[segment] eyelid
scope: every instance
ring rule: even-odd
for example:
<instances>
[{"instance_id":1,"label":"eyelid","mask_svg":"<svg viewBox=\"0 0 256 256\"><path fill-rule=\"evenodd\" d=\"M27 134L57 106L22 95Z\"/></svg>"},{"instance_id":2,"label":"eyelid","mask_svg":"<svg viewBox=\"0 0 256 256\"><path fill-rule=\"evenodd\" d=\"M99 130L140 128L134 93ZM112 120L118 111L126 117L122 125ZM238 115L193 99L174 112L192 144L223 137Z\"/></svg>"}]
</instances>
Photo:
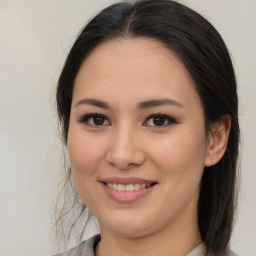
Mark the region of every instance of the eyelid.
<instances>
[{"instance_id":1,"label":"eyelid","mask_svg":"<svg viewBox=\"0 0 256 256\"><path fill-rule=\"evenodd\" d=\"M173 117L169 115L160 113L154 113L156 114L152 114L147 117L145 122L141 125L144 126L148 126L160 128L166 127L172 124L176 124L177 122L176 118ZM83 123L87 125L95 127L107 126L112 125L111 124L107 117L103 114L95 112L96 113L92 113L84 114L79 120L80 123ZM163 125L148 125L147 123L150 119L157 118L155 117L159 117L163 118L168 121L168 123ZM91 118L95 118L93 117L100 117L104 119L104 123L106 120L108 123L107 125L105 124L98 125L96 124L91 124L87 121Z\"/></svg>"},{"instance_id":2,"label":"eyelid","mask_svg":"<svg viewBox=\"0 0 256 256\"><path fill-rule=\"evenodd\" d=\"M173 117L169 116L170 115L159 113L155 113L157 114L152 114L148 117L147 118L145 122L144 121L143 126L150 126L159 128L166 127L172 124L177 124L177 120ZM165 118L168 122L168 124L160 126L154 125L146 125L145 123L149 121L151 119L156 117L158 117Z\"/></svg>"},{"instance_id":3,"label":"eyelid","mask_svg":"<svg viewBox=\"0 0 256 256\"><path fill-rule=\"evenodd\" d=\"M87 125L94 127L108 126L111 125L110 121L108 119L105 115L98 113L89 113L84 115L79 119L80 124L81 123L85 123ZM105 124L99 125L93 125L88 123L88 121L90 118L94 118L95 117L100 117L105 119L103 120L107 120L108 124L107 126L106 124L104 125Z\"/></svg>"}]
</instances>

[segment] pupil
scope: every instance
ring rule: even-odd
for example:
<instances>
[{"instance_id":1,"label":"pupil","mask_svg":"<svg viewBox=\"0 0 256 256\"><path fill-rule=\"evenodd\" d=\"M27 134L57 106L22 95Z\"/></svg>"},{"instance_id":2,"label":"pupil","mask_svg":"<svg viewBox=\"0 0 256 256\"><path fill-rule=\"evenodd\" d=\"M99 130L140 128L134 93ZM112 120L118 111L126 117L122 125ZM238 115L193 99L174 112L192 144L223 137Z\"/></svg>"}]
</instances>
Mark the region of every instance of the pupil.
<instances>
[{"instance_id":1,"label":"pupil","mask_svg":"<svg viewBox=\"0 0 256 256\"><path fill-rule=\"evenodd\" d=\"M160 126L164 124L165 120L165 118L161 117L155 117L153 120L153 121L156 126Z\"/></svg>"},{"instance_id":2,"label":"pupil","mask_svg":"<svg viewBox=\"0 0 256 256\"><path fill-rule=\"evenodd\" d=\"M102 125L104 122L104 118L100 117L94 117L93 120L94 124L98 125Z\"/></svg>"}]
</instances>

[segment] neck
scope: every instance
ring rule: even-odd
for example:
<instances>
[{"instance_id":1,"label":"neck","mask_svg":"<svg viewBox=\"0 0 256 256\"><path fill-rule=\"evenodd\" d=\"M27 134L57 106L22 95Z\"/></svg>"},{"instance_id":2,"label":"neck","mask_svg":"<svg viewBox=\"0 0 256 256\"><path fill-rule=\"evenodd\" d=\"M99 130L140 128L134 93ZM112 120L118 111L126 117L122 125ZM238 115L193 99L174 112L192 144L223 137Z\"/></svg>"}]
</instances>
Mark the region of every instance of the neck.
<instances>
[{"instance_id":1,"label":"neck","mask_svg":"<svg viewBox=\"0 0 256 256\"><path fill-rule=\"evenodd\" d=\"M201 236L198 228L197 221L193 221L190 219L176 225L175 224L170 227L166 227L159 231L148 235L137 237L132 237L124 236L114 232L108 230L101 226L101 241L98 245L96 251L96 256L129 256L131 255L136 256L140 256L144 255L151 256L160 255L165 256L169 255L176 256L183 256L187 255L190 251L202 242Z\"/></svg>"}]
</instances>

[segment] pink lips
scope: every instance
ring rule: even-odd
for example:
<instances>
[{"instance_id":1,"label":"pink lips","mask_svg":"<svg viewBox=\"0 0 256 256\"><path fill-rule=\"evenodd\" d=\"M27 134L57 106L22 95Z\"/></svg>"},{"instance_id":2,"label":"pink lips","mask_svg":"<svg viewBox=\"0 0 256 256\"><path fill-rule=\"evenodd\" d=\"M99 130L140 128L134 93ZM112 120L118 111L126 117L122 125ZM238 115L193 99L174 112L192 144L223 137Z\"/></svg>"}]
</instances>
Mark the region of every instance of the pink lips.
<instances>
[{"instance_id":1,"label":"pink lips","mask_svg":"<svg viewBox=\"0 0 256 256\"><path fill-rule=\"evenodd\" d=\"M112 199L120 203L128 203L133 202L143 197L152 191L157 183L154 181L139 178L135 177L124 178L116 177L110 177L112 178L107 178L100 181L107 195ZM106 183L119 184L127 185L130 184L150 184L151 186L147 188L142 188L136 191L117 191L107 186Z\"/></svg>"},{"instance_id":2,"label":"pink lips","mask_svg":"<svg viewBox=\"0 0 256 256\"><path fill-rule=\"evenodd\" d=\"M123 185L132 184L151 184L156 183L156 181L144 179L136 177L129 177L125 178L117 177L112 177L100 180L100 181L104 183L108 183L125 184Z\"/></svg>"}]
</instances>

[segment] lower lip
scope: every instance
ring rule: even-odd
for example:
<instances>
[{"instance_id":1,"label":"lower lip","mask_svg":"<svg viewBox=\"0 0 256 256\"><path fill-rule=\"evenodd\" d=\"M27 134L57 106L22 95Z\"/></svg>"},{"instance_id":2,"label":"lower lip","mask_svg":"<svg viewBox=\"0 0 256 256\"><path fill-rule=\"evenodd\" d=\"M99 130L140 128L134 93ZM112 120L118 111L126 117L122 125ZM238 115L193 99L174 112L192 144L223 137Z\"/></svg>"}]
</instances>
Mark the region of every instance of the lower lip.
<instances>
[{"instance_id":1,"label":"lower lip","mask_svg":"<svg viewBox=\"0 0 256 256\"><path fill-rule=\"evenodd\" d=\"M144 189L142 189L135 191L127 192L121 191L117 191L108 187L108 186L103 183L101 183L107 195L112 199L120 203L128 203L133 202L143 197L153 190L152 189L156 186L154 185Z\"/></svg>"}]
</instances>

